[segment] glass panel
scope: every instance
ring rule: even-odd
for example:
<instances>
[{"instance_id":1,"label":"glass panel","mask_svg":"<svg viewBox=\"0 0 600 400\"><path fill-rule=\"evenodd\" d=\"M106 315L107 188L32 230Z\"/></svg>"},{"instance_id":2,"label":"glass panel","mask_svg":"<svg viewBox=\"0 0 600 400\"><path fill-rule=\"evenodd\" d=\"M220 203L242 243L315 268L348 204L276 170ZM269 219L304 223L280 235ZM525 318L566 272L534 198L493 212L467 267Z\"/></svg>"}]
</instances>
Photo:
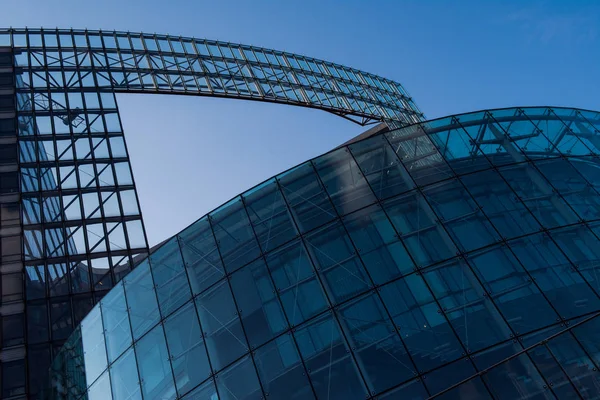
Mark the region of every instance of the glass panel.
<instances>
[{"instance_id":1,"label":"glass panel","mask_svg":"<svg viewBox=\"0 0 600 400\"><path fill-rule=\"evenodd\" d=\"M135 356L133 348L131 348L110 367L110 374L113 397L114 400L129 400L142 399Z\"/></svg>"},{"instance_id":2,"label":"glass panel","mask_svg":"<svg viewBox=\"0 0 600 400\"><path fill-rule=\"evenodd\" d=\"M216 282L224 276L224 272L219 252L208 219L205 218L195 223L178 235L179 242L193 293L198 294Z\"/></svg>"},{"instance_id":3,"label":"glass panel","mask_svg":"<svg viewBox=\"0 0 600 400\"><path fill-rule=\"evenodd\" d=\"M515 333L519 335L553 324L557 321L558 316L529 275L522 267L514 256L506 246L502 246L484 250L469 256L468 260L489 297L493 301Z\"/></svg>"},{"instance_id":4,"label":"glass panel","mask_svg":"<svg viewBox=\"0 0 600 400\"><path fill-rule=\"evenodd\" d=\"M471 362L468 358L462 358L452 363L428 373L423 379L430 393L436 394L462 381L463 380L473 376L476 372ZM451 395L445 398L455 399ZM454 392L452 390L449 394ZM483 398L490 398L487 396ZM479 398L477 395L475 398Z\"/></svg>"},{"instance_id":5,"label":"glass panel","mask_svg":"<svg viewBox=\"0 0 600 400\"><path fill-rule=\"evenodd\" d=\"M249 356L234 364L217 376L217 385L219 392L219 400L258 400L264 398L260 387L255 368Z\"/></svg>"},{"instance_id":6,"label":"glass panel","mask_svg":"<svg viewBox=\"0 0 600 400\"><path fill-rule=\"evenodd\" d=\"M173 238L163 245L156 251L150 255L150 261L160 308L163 316L167 316L184 303L191 298L191 294L189 285L177 239Z\"/></svg>"},{"instance_id":7,"label":"glass panel","mask_svg":"<svg viewBox=\"0 0 600 400\"><path fill-rule=\"evenodd\" d=\"M462 260L447 263L427 270L423 275L433 294L437 299L444 313L469 353L511 338L511 331L494 305L486 294L470 267Z\"/></svg>"},{"instance_id":8,"label":"glass panel","mask_svg":"<svg viewBox=\"0 0 600 400\"><path fill-rule=\"evenodd\" d=\"M148 259L146 259L124 278L124 285L128 303L130 320L134 339L138 339L160 320L160 314L154 288L154 284L150 272Z\"/></svg>"},{"instance_id":9,"label":"glass panel","mask_svg":"<svg viewBox=\"0 0 600 400\"><path fill-rule=\"evenodd\" d=\"M492 369L482 376L495 398L502 399L528 398L547 399L554 399L555 397L547 387L546 383L540 375L525 353Z\"/></svg>"},{"instance_id":10,"label":"glass panel","mask_svg":"<svg viewBox=\"0 0 600 400\"><path fill-rule=\"evenodd\" d=\"M550 183L573 209L575 210L581 219L588 220L592 220L600 218L600 196L571 165L567 159L550 159L552 160L539 161L534 164Z\"/></svg>"},{"instance_id":11,"label":"glass panel","mask_svg":"<svg viewBox=\"0 0 600 400\"><path fill-rule=\"evenodd\" d=\"M287 200L293 215L301 231L306 232L335 218L336 213L313 168L311 163L306 163L278 177L282 191Z\"/></svg>"},{"instance_id":12,"label":"glass panel","mask_svg":"<svg viewBox=\"0 0 600 400\"><path fill-rule=\"evenodd\" d=\"M355 249L340 222L335 222L310 234L306 239L307 247L325 287L334 303L339 303L374 286L365 271L361 261L357 254Z\"/></svg>"},{"instance_id":13,"label":"glass panel","mask_svg":"<svg viewBox=\"0 0 600 400\"><path fill-rule=\"evenodd\" d=\"M317 314L328 306L321 285L316 277L315 272L303 246L299 241L286 246L280 250L267 256L266 261L272 276L277 291L286 314L291 325L296 325Z\"/></svg>"},{"instance_id":14,"label":"glass panel","mask_svg":"<svg viewBox=\"0 0 600 400\"><path fill-rule=\"evenodd\" d=\"M417 373L395 328L377 294L369 294L364 297L354 300L343 306L338 311L340 324L345 332L349 342L352 346L358 364L363 371L367 383L372 393L378 393L404 381L411 379Z\"/></svg>"},{"instance_id":15,"label":"glass panel","mask_svg":"<svg viewBox=\"0 0 600 400\"><path fill-rule=\"evenodd\" d=\"M437 222L437 218L421 194L417 193L410 193L384 202L383 207L416 263L422 267L455 256L458 252L450 238L442 227Z\"/></svg>"},{"instance_id":16,"label":"glass panel","mask_svg":"<svg viewBox=\"0 0 600 400\"><path fill-rule=\"evenodd\" d=\"M215 383L212 378L182 398L186 400L219 400L219 397L216 391Z\"/></svg>"},{"instance_id":17,"label":"glass panel","mask_svg":"<svg viewBox=\"0 0 600 400\"><path fill-rule=\"evenodd\" d=\"M424 190L424 195L439 219L443 224L454 241L460 247L462 251L467 252L487 245L493 243L500 238L485 216L471 198L460 182L454 179L449 181L445 181L441 183L430 186Z\"/></svg>"},{"instance_id":18,"label":"glass panel","mask_svg":"<svg viewBox=\"0 0 600 400\"><path fill-rule=\"evenodd\" d=\"M88 400L103 400L108 398L112 398L111 385L108 370L88 389ZM86 364L86 370L87 368L87 362Z\"/></svg>"},{"instance_id":19,"label":"glass panel","mask_svg":"<svg viewBox=\"0 0 600 400\"><path fill-rule=\"evenodd\" d=\"M447 179L453 176L453 172L436 147L420 125L414 125L402 129L389 132L385 134L392 146L395 152L415 182L419 186L424 186L442 180Z\"/></svg>"},{"instance_id":20,"label":"glass panel","mask_svg":"<svg viewBox=\"0 0 600 400\"><path fill-rule=\"evenodd\" d=\"M292 400L309 399L315 398L307 377L295 344L290 335L283 335L257 350L254 357L255 363L266 395L274 399L283 398Z\"/></svg>"},{"instance_id":21,"label":"glass panel","mask_svg":"<svg viewBox=\"0 0 600 400\"><path fill-rule=\"evenodd\" d=\"M211 372L202 333L194 305L190 303L178 311L165 321L164 325L170 357L171 364L175 377L176 386L179 394L184 394L209 377Z\"/></svg>"},{"instance_id":22,"label":"glass panel","mask_svg":"<svg viewBox=\"0 0 600 400\"><path fill-rule=\"evenodd\" d=\"M332 314L328 313L312 321L298 330L294 334L298 344L300 353L309 372L309 375L318 398L328 399L331 393L340 398L363 398L368 396L368 392L364 387L348 347L340 332L337 324L332 317Z\"/></svg>"},{"instance_id":23,"label":"glass panel","mask_svg":"<svg viewBox=\"0 0 600 400\"><path fill-rule=\"evenodd\" d=\"M524 163L502 168L499 171L513 189L519 197L531 211L544 227L550 228L558 226L566 225L577 222L577 217L572 210L543 177L530 163Z\"/></svg>"},{"instance_id":24,"label":"glass panel","mask_svg":"<svg viewBox=\"0 0 600 400\"><path fill-rule=\"evenodd\" d=\"M567 260L547 234L542 233L524 238L511 242L510 246L519 260L535 281L562 318L569 319L600 308L600 301L597 296Z\"/></svg>"},{"instance_id":25,"label":"glass panel","mask_svg":"<svg viewBox=\"0 0 600 400\"><path fill-rule=\"evenodd\" d=\"M83 356L85 364L85 374L88 385L93 382L107 367L107 359L104 334L104 330L102 322L102 317L99 305L93 309L81 323L81 332L83 347Z\"/></svg>"},{"instance_id":26,"label":"glass panel","mask_svg":"<svg viewBox=\"0 0 600 400\"><path fill-rule=\"evenodd\" d=\"M263 252L267 252L291 240L297 236L296 230L291 215L286 206L285 202L275 180L271 180L265 183L245 194L244 199L248 213Z\"/></svg>"},{"instance_id":27,"label":"glass panel","mask_svg":"<svg viewBox=\"0 0 600 400\"><path fill-rule=\"evenodd\" d=\"M225 267L229 272L233 271L260 256L260 251L241 199L239 198L231 201L214 212L209 216Z\"/></svg>"},{"instance_id":28,"label":"glass panel","mask_svg":"<svg viewBox=\"0 0 600 400\"><path fill-rule=\"evenodd\" d=\"M347 148L342 148L313 160L315 167L329 195L331 200L341 216L375 202L375 198L368 184Z\"/></svg>"},{"instance_id":29,"label":"glass panel","mask_svg":"<svg viewBox=\"0 0 600 400\"><path fill-rule=\"evenodd\" d=\"M392 226L388 218L379 205L375 205L351 214L342 220L370 276L376 284L383 284L396 277L410 273L414 270L414 265L405 248Z\"/></svg>"},{"instance_id":30,"label":"glass panel","mask_svg":"<svg viewBox=\"0 0 600 400\"><path fill-rule=\"evenodd\" d=\"M233 274L231 278L231 285L236 301L240 306L240 313L242 321L249 343L252 348L259 346L285 330L288 326L268 271L263 259L259 259Z\"/></svg>"},{"instance_id":31,"label":"glass panel","mask_svg":"<svg viewBox=\"0 0 600 400\"><path fill-rule=\"evenodd\" d=\"M173 375L171 369L162 325L158 325L151 331L137 342L135 349L141 382L143 397L148 399L160 399L164 400L175 399L177 395L175 389L173 382Z\"/></svg>"},{"instance_id":32,"label":"glass panel","mask_svg":"<svg viewBox=\"0 0 600 400\"><path fill-rule=\"evenodd\" d=\"M414 183L406 170L383 135L376 136L348 146L375 194L380 199L385 199L407 191L414 188Z\"/></svg>"},{"instance_id":33,"label":"glass panel","mask_svg":"<svg viewBox=\"0 0 600 400\"><path fill-rule=\"evenodd\" d=\"M401 336L419 371L424 372L459 358L464 351L443 313L440 313L440 307L435 301L421 276L414 274L381 288L381 294L383 301L391 316Z\"/></svg>"},{"instance_id":34,"label":"glass panel","mask_svg":"<svg viewBox=\"0 0 600 400\"><path fill-rule=\"evenodd\" d=\"M490 170L461 177L461 180L487 217L503 238L511 238L534 232L540 230L540 226L531 213L516 196L512 190L496 171Z\"/></svg>"},{"instance_id":35,"label":"glass panel","mask_svg":"<svg viewBox=\"0 0 600 400\"><path fill-rule=\"evenodd\" d=\"M200 319L212 365L215 371L220 370L249 350L246 341L238 315L238 311L235 306L231 294L228 282L224 281L211 288L196 298L196 303Z\"/></svg>"},{"instance_id":36,"label":"glass panel","mask_svg":"<svg viewBox=\"0 0 600 400\"><path fill-rule=\"evenodd\" d=\"M102 316L104 324L106 343L109 362L112 362L132 344L132 338L122 282L113 288L101 301L102 312Z\"/></svg>"}]
</instances>

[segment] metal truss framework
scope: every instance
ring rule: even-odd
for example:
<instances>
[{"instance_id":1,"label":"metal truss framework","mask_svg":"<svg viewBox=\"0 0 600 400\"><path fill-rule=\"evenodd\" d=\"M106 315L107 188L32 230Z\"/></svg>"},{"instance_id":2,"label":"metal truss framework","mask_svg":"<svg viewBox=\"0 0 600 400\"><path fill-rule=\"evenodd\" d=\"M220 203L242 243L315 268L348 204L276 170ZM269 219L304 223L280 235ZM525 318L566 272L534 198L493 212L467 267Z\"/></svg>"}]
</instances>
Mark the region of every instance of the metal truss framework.
<instances>
[{"instance_id":1,"label":"metal truss framework","mask_svg":"<svg viewBox=\"0 0 600 400\"><path fill-rule=\"evenodd\" d=\"M288 104L325 110L362 125L383 121L396 128L423 120L423 115L400 84L378 76L336 64L299 55L252 46L201 39L130 32L47 29L0 29L0 46L14 46L18 65L40 71L33 73L32 80L47 79L50 87L63 88L82 86L113 90L119 92L147 92L235 98ZM65 81L61 79L50 71L65 71ZM51 72L47 78L43 71Z\"/></svg>"}]
</instances>

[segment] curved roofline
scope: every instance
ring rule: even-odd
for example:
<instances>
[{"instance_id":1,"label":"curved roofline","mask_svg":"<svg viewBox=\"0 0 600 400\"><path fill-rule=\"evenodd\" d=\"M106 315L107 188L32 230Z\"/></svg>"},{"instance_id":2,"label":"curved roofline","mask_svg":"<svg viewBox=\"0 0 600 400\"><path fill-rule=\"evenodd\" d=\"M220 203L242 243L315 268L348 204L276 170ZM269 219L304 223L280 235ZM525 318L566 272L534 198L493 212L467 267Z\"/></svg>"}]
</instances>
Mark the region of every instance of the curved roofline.
<instances>
[{"instance_id":1,"label":"curved roofline","mask_svg":"<svg viewBox=\"0 0 600 400\"><path fill-rule=\"evenodd\" d=\"M17 56L17 68L29 61L28 68L92 71L97 75L97 86L118 92L180 94L233 98L271 102L321 109L363 125L381 121L395 127L407 125L423 120L423 115L401 84L354 68L297 54L248 45L196 38L155 34L97 30L8 28L0 30L0 46L12 46ZM28 52L31 58L25 60L18 57L22 52Z\"/></svg>"},{"instance_id":2,"label":"curved roofline","mask_svg":"<svg viewBox=\"0 0 600 400\"><path fill-rule=\"evenodd\" d=\"M559 109L577 111L589 112L598 114L598 123L600 126L600 112L586 109L565 107L539 106L525 106L523 107L507 107L491 109L483 109L475 111L458 114L453 114L446 116L413 124L390 130L386 130L378 132L372 135L356 141L339 146L319 155L309 159L299 164L295 165L276 174L241 192L207 212L170 237L164 240L151 248L151 252L155 251L162 245L175 236L186 230L199 221L235 200L254 190L270 181L299 167L304 164L312 162L320 158L346 147L353 146L377 136L387 134L398 131L406 130L410 130L416 126L439 120L456 117L474 114L506 110L548 109ZM423 137L429 133L423 132Z\"/></svg>"}]
</instances>

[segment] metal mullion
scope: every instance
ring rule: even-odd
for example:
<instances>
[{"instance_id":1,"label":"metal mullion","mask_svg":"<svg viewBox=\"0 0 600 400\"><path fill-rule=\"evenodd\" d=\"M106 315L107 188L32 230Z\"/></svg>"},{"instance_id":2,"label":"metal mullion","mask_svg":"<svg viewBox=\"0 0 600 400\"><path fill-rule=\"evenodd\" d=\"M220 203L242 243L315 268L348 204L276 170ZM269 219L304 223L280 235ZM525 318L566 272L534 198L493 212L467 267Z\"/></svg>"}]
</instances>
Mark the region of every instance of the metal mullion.
<instances>
[{"instance_id":1,"label":"metal mullion","mask_svg":"<svg viewBox=\"0 0 600 400\"><path fill-rule=\"evenodd\" d=\"M240 314L241 309L238 304L233 291L230 280L231 273L226 273L223 280L221 278L218 282L225 281L230 292L232 300L236 310L235 318L238 318L244 338L252 364L255 370L256 375L262 395L266 397L266 393L264 389L263 384L260 378L260 375L257 369L254 357L254 352L249 343L247 333ZM212 222L212 218L208 217L207 221L213 235L218 252L219 257L224 268L226 266L215 234ZM229 366L238 361L244 358L245 354L243 354L232 362ZM247 213L242 199L242 207L247 216ZM215 380L215 389L218 395L218 386ZM223 371L228 367L226 366L220 371ZM256 236L253 231L254 237L256 241ZM252 227L251 223L248 224ZM208 358L210 361L210 356Z\"/></svg>"},{"instance_id":2,"label":"metal mullion","mask_svg":"<svg viewBox=\"0 0 600 400\"><path fill-rule=\"evenodd\" d=\"M303 357L295 334L297 328L291 323L282 305L280 295L271 272L271 268L267 264L267 271L272 285L276 292L276 296L280 305L282 308L284 317L289 328L287 333L291 335L291 340L294 345L306 377L312 392L315 399L317 398L316 391L310 375L310 371L307 367ZM321 291L322 291L329 306L328 308L332 310L331 302L329 300L327 296L326 291L319 278L313 263L308 254L306 247L302 238L301 230L299 228L298 223L293 216L293 209L288 202L280 184L279 179L275 178L275 183L278 190L281 194L286 210L290 213L289 217L291 222L295 228L298 236L298 243L300 247L307 255L313 271L315 280L319 282ZM313 319L308 320L315 320L321 315L323 315L327 312L325 311L315 315ZM296 281L296 287L300 282L301 281ZM308 321L305 319L304 324Z\"/></svg>"},{"instance_id":3,"label":"metal mullion","mask_svg":"<svg viewBox=\"0 0 600 400\"><path fill-rule=\"evenodd\" d=\"M207 69L207 68L204 64L203 60L205 56L199 51L195 40L190 40L190 44L196 52L194 56L199 66L203 72L205 81L209 91L213 94L215 93L212 83L210 81L209 77L211 73ZM202 93L201 87L196 76L193 75L196 80L198 91ZM204 46L208 49L206 45Z\"/></svg>"},{"instance_id":4,"label":"metal mullion","mask_svg":"<svg viewBox=\"0 0 600 400\"><path fill-rule=\"evenodd\" d=\"M367 370L362 364L362 361L358 362L358 357L353 350L357 346L351 346L352 340L349 339L340 321L341 316L337 314L343 303L336 305L330 300L329 295L320 273L317 269L313 260L314 256L311 256L311 252L306 249L308 257L313 267L316 277L321 285L327 300L330 306L330 310L332 314L332 318L338 326L346 346L349 346L350 354L353 360L354 365L365 386L367 393L371 394L370 381L366 376ZM322 188L327 198L332 205L334 204L329 194L325 188L326 186L323 182L313 161L312 159L308 162L315 174L317 180ZM358 253L355 245L351 238L345 225L342 221L339 213L335 206L332 207L337 217L336 219L342 227L355 253ZM359 256L360 261L360 265L367 276L370 283L369 287L373 290L375 286L374 282ZM353 297L365 296L371 290L367 290ZM375 292L381 302L382 301L378 294L375 288ZM407 353L412 362L411 354ZM390 320L395 329L395 324ZM302 242L306 241L303 236ZM415 372L418 370L415 367ZM415 366L413 361L413 367ZM362 370L364 368L364 374ZM346 151L349 152L348 148Z\"/></svg>"},{"instance_id":5,"label":"metal mullion","mask_svg":"<svg viewBox=\"0 0 600 400\"><path fill-rule=\"evenodd\" d=\"M394 153L399 165L405 173L405 179L408 178L417 189L417 193L420 194L424 202L433 214L436 218L438 214L436 214L426 198L425 194L419 189L414 180L408 173L404 164L395 152ZM478 368L473 361L469 351L468 352L462 341L456 332L456 330L448 318L445 311L443 312L444 318L447 322L448 327L450 328L463 349L464 353L469 360L476 371ZM421 275L421 279L428 289L433 299L438 306L439 310L445 310L432 290L429 282L426 280L421 271L423 267L418 267L419 264L413 259L413 263L417 268L417 275ZM470 273L474 275L475 281L481 288L485 294L486 292L484 287L481 282L468 263L463 259L459 257L459 263L461 259L463 264L461 268L467 268ZM490 312L492 314L496 311L500 316L506 327L510 332L512 329L499 309L492 300L493 308ZM383 206L381 208L396 233L397 237L400 237L400 233L391 221L388 213ZM454 241L448 233L442 223L440 227L452 243L458 249ZM393 150L393 147L385 135L383 135L384 139ZM483 383L487 390L491 393L487 385L484 381ZM407 251L407 253L412 260L413 256ZM445 159L443 159L442 163L447 163ZM476 289L476 285L472 285L474 290ZM402 242L404 246L403 240ZM453 258L452 260L457 258Z\"/></svg>"}]
</instances>

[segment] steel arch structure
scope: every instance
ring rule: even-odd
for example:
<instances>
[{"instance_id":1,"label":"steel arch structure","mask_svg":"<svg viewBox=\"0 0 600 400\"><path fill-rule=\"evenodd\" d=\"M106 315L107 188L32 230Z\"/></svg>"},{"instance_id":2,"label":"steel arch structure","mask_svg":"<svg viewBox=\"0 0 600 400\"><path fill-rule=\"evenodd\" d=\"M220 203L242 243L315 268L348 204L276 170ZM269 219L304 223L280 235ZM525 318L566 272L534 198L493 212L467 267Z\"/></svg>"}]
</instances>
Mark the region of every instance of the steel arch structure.
<instances>
[{"instance_id":1,"label":"steel arch structure","mask_svg":"<svg viewBox=\"0 0 600 400\"><path fill-rule=\"evenodd\" d=\"M349 67L295 54L247 45L184 37L131 32L46 29L10 29L0 30L0 46L10 46L15 49L16 65L32 70L31 80L47 80L48 86L62 89L79 86L80 81L88 82L83 85L120 92L145 92L223 97L273 102L322 109L364 125L381 121L397 127L421 121L423 115L400 83ZM64 82L57 78L53 72L64 71ZM33 82L24 82L25 86L33 86Z\"/></svg>"}]
</instances>

